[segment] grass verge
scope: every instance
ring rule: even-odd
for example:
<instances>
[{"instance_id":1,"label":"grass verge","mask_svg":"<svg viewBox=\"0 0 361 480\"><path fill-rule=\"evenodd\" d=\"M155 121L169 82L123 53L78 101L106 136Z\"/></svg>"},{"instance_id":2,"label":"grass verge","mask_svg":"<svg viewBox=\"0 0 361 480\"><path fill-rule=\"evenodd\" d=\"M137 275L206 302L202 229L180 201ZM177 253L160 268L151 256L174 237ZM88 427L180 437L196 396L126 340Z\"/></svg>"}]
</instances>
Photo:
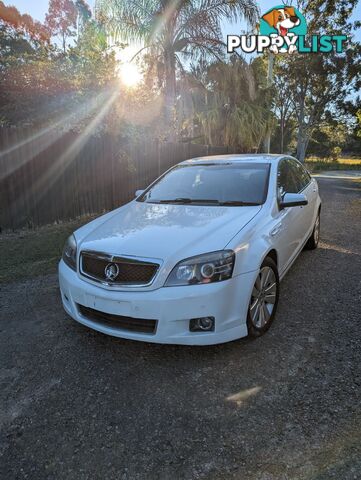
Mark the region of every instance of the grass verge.
<instances>
[{"instance_id":1,"label":"grass verge","mask_svg":"<svg viewBox=\"0 0 361 480\"><path fill-rule=\"evenodd\" d=\"M92 218L83 218L78 220L61 224L46 226L31 230L23 230L19 232L0 234L0 284L14 281L18 281L29 278L56 272L58 262L61 257L63 247L66 239L71 233L82 225L88 222Z\"/></svg>"},{"instance_id":2,"label":"grass verge","mask_svg":"<svg viewBox=\"0 0 361 480\"><path fill-rule=\"evenodd\" d=\"M328 158L310 157L307 158L305 163L308 170L312 172L316 172L328 170L361 170L361 158L352 158L342 157L337 160L333 160Z\"/></svg>"}]
</instances>

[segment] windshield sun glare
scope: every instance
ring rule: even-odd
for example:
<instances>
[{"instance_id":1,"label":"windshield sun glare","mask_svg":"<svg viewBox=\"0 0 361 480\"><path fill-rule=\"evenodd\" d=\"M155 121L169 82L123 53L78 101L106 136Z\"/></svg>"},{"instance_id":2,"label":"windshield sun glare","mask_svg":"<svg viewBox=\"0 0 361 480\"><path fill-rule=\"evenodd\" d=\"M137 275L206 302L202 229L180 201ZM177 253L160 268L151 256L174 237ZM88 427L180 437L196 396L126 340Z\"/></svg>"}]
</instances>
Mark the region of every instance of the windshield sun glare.
<instances>
[{"instance_id":1,"label":"windshield sun glare","mask_svg":"<svg viewBox=\"0 0 361 480\"><path fill-rule=\"evenodd\" d=\"M265 202L267 195L270 164L266 163L243 163L241 164L186 164L180 165L168 171L161 177L139 197L137 201L149 203L172 204L183 204L223 206L244 206L259 205Z\"/></svg>"}]
</instances>

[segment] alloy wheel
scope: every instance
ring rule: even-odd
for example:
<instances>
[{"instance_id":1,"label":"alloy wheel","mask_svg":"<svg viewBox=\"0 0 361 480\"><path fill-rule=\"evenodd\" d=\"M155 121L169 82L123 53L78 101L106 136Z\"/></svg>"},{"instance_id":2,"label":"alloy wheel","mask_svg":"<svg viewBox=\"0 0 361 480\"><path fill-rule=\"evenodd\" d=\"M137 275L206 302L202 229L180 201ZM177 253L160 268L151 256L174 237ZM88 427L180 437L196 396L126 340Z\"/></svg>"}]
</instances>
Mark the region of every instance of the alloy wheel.
<instances>
[{"instance_id":1,"label":"alloy wheel","mask_svg":"<svg viewBox=\"0 0 361 480\"><path fill-rule=\"evenodd\" d=\"M320 217L318 214L314 228L314 240L315 244L317 244L319 240L320 232Z\"/></svg>"},{"instance_id":2,"label":"alloy wheel","mask_svg":"<svg viewBox=\"0 0 361 480\"><path fill-rule=\"evenodd\" d=\"M272 268L268 266L261 267L261 269L254 285L252 292L250 307L250 314L251 320L255 328L260 329L264 327L270 320L276 300L277 294L277 283L275 274Z\"/></svg>"}]
</instances>

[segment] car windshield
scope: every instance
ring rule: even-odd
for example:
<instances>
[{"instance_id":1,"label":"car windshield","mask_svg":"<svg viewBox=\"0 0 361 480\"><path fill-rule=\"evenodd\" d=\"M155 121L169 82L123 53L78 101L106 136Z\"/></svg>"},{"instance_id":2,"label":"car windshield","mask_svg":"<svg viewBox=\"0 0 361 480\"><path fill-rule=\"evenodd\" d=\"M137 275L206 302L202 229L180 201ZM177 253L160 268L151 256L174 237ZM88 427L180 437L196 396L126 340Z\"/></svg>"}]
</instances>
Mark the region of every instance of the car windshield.
<instances>
[{"instance_id":1,"label":"car windshield","mask_svg":"<svg viewBox=\"0 0 361 480\"><path fill-rule=\"evenodd\" d=\"M152 186L147 189L136 201L154 203L213 205L246 206L264 204L267 195L270 164L262 163L256 164L242 163L226 164L185 164L177 166L163 176Z\"/></svg>"}]
</instances>

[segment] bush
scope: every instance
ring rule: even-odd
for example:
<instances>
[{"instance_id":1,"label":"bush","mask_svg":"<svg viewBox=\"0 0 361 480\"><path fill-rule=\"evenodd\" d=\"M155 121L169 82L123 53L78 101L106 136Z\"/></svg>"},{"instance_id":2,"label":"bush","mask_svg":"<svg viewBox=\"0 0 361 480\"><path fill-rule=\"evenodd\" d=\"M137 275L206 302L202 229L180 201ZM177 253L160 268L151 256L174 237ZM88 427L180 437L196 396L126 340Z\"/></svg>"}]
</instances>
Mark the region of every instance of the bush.
<instances>
[{"instance_id":1,"label":"bush","mask_svg":"<svg viewBox=\"0 0 361 480\"><path fill-rule=\"evenodd\" d=\"M337 162L340 157L342 149L338 146L331 148L331 157L333 161Z\"/></svg>"}]
</instances>

